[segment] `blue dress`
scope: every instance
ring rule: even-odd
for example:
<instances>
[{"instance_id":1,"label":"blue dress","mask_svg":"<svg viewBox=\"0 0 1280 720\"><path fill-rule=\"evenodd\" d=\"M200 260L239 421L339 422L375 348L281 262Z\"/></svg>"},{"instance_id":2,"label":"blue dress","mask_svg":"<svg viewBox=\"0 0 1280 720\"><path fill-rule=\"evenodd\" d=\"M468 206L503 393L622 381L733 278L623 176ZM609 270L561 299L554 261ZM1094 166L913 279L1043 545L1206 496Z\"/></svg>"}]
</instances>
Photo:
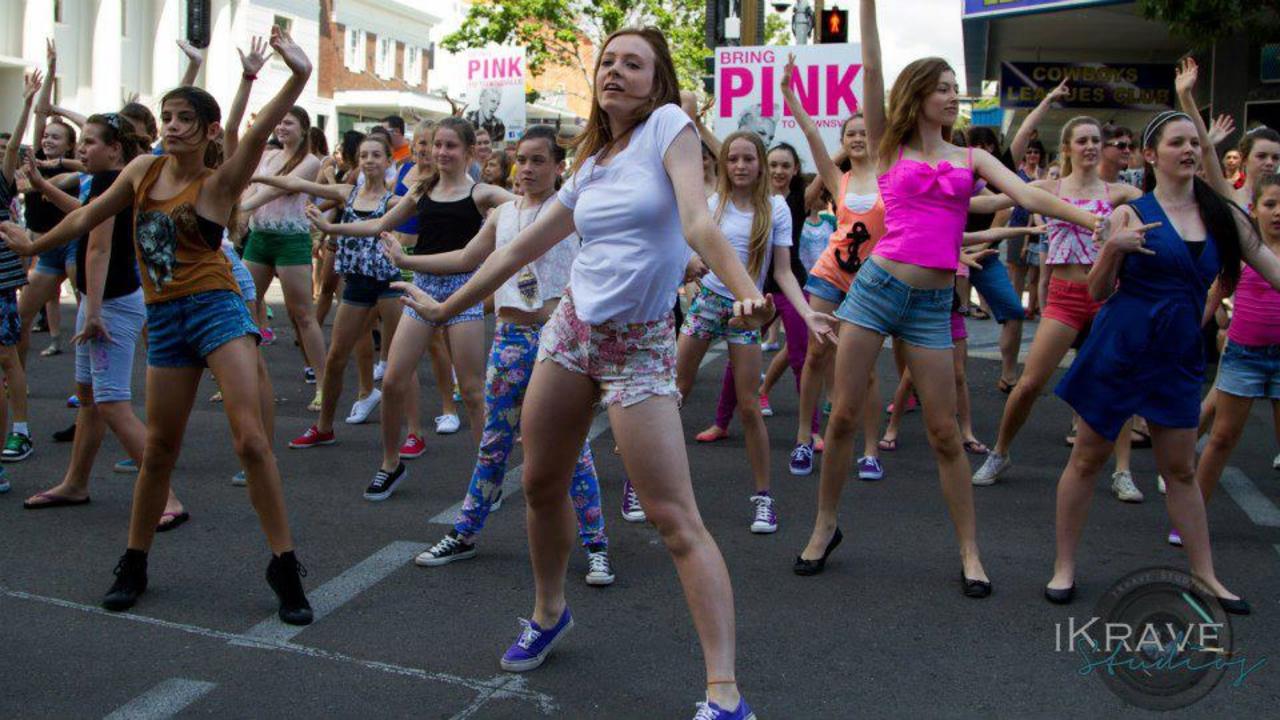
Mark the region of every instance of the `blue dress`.
<instances>
[{"instance_id":1,"label":"blue dress","mask_svg":"<svg viewBox=\"0 0 1280 720\"><path fill-rule=\"evenodd\" d=\"M1118 287L1095 318L1089 336L1072 365L1055 390L1096 432L1114 442L1127 418L1138 414L1157 425L1174 428L1197 428L1205 362L1200 325L1208 290L1220 270L1220 259L1213 237L1207 237L1198 258L1178 233L1154 196L1148 193L1131 204L1142 223L1161 222L1161 226L1146 233L1146 246L1156 254L1128 253L1118 274Z\"/></svg>"}]
</instances>

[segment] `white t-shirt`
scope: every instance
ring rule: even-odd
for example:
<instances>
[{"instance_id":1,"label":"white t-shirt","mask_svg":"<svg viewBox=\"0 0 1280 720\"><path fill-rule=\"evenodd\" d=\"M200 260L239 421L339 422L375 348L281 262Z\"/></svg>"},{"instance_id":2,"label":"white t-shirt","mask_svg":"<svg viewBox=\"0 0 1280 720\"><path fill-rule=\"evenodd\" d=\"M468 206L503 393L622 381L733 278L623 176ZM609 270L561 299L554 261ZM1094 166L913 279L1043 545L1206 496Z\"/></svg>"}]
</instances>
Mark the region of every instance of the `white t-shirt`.
<instances>
[{"instance_id":1,"label":"white t-shirt","mask_svg":"<svg viewBox=\"0 0 1280 720\"><path fill-rule=\"evenodd\" d=\"M757 289L762 289L766 278L772 270L773 246L788 247L793 246L790 211L783 197L773 194L770 198L772 205L772 221L770 242L766 247L765 257L755 282ZM726 207L719 224L720 229L736 252L744 267L748 267L750 236L754 213L750 210L742 211L731 201ZM701 280L704 287L726 298L734 298L733 294L714 273L709 273ZM711 213L716 214L719 201L719 195L714 195L707 200Z\"/></svg>"},{"instance_id":2,"label":"white t-shirt","mask_svg":"<svg viewBox=\"0 0 1280 720\"><path fill-rule=\"evenodd\" d=\"M651 322L671 314L689 255L672 184L663 164L664 153L679 133L693 123L676 104L662 105L634 129L629 144L604 167L595 166L595 156L588 158L559 191L558 200L572 211L576 228L584 243L572 267L570 286L577 315L587 324L599 324L610 320L629 323Z\"/></svg>"},{"instance_id":3,"label":"white t-shirt","mask_svg":"<svg viewBox=\"0 0 1280 720\"><path fill-rule=\"evenodd\" d=\"M536 260L523 268L505 282L495 293L495 306L497 310L508 307L531 312L540 309L546 301L562 297L569 282L571 268L581 246L581 241L577 234L571 234ZM497 208L495 249L500 248L515 239L519 231L530 226L541 212L537 205L520 210L516 201L510 201ZM550 204L555 198L549 197L544 205Z\"/></svg>"}]
</instances>

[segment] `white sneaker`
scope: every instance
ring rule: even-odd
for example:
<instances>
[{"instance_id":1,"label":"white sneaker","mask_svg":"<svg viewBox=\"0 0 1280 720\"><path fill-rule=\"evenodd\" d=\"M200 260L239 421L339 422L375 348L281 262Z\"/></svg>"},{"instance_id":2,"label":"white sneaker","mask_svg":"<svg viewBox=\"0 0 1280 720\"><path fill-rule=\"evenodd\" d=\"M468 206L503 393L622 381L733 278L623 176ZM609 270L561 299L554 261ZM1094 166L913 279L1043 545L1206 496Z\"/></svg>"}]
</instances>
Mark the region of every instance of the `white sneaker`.
<instances>
[{"instance_id":1,"label":"white sneaker","mask_svg":"<svg viewBox=\"0 0 1280 720\"><path fill-rule=\"evenodd\" d=\"M353 404L349 415L346 419L346 424L361 424L366 422L373 411L379 405L382 394L380 390L375 388L369 395L362 399L357 399Z\"/></svg>"},{"instance_id":2,"label":"white sneaker","mask_svg":"<svg viewBox=\"0 0 1280 720\"><path fill-rule=\"evenodd\" d=\"M1157 486L1159 493L1163 495L1167 493L1167 487L1166 482L1162 476L1158 475L1157 478Z\"/></svg>"},{"instance_id":3,"label":"white sneaker","mask_svg":"<svg viewBox=\"0 0 1280 720\"><path fill-rule=\"evenodd\" d=\"M601 551L588 553L589 570L585 578L586 584L594 586L607 586L613 584L616 578L611 566L607 551Z\"/></svg>"},{"instance_id":4,"label":"white sneaker","mask_svg":"<svg viewBox=\"0 0 1280 720\"><path fill-rule=\"evenodd\" d=\"M458 432L460 428L460 419L458 415L443 415L435 418L436 434L452 434Z\"/></svg>"},{"instance_id":5,"label":"white sneaker","mask_svg":"<svg viewBox=\"0 0 1280 720\"><path fill-rule=\"evenodd\" d=\"M1273 461L1273 469L1280 470L1280 454L1277 454Z\"/></svg>"},{"instance_id":6,"label":"white sneaker","mask_svg":"<svg viewBox=\"0 0 1280 720\"><path fill-rule=\"evenodd\" d=\"M997 478L1012 466L1010 457L997 454L993 451L989 454L981 467L973 474L971 482L976 486L989 486L994 484Z\"/></svg>"},{"instance_id":7,"label":"white sneaker","mask_svg":"<svg viewBox=\"0 0 1280 720\"><path fill-rule=\"evenodd\" d=\"M373 378L374 382L381 382L386 372L386 361L377 361L373 369Z\"/></svg>"},{"instance_id":8,"label":"white sneaker","mask_svg":"<svg viewBox=\"0 0 1280 720\"><path fill-rule=\"evenodd\" d=\"M763 534L768 534L776 532L778 527L778 520L773 507L774 499L768 495L753 495L750 499L755 507L754 519L750 529L752 533Z\"/></svg>"},{"instance_id":9,"label":"white sneaker","mask_svg":"<svg viewBox=\"0 0 1280 720\"><path fill-rule=\"evenodd\" d=\"M1116 498L1124 502L1139 503L1143 501L1144 497L1140 490L1138 490L1134 484L1131 472L1127 471L1116 471L1112 477L1111 489Z\"/></svg>"}]
</instances>

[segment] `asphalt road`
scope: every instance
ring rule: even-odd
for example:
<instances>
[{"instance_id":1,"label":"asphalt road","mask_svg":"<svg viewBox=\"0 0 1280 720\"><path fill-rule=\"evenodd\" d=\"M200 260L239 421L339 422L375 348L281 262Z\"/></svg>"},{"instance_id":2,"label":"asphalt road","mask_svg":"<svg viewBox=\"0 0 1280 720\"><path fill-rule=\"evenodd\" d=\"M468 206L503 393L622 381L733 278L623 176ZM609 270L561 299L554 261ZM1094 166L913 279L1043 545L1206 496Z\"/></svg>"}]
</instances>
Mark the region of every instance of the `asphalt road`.
<instances>
[{"instance_id":1,"label":"asphalt road","mask_svg":"<svg viewBox=\"0 0 1280 720\"><path fill-rule=\"evenodd\" d=\"M262 578L269 555L244 490L227 482L237 466L220 406L206 402L213 384L202 387L174 482L193 520L157 541L151 556L150 588L132 614L110 614L97 609L125 540L132 477L110 472L122 451L109 437L95 467L90 506L38 512L23 511L22 498L55 483L65 469L69 446L51 443L49 433L68 424L71 356L32 360L31 406L37 453L8 469L14 491L0 498L0 648L0 717L160 717L688 718L704 690L700 652L670 560L651 526L624 523L617 512L623 472L606 426L594 442L618 582L603 590L584 585L585 557L574 556L568 591L578 625L543 668L521 676L503 673L497 662L533 601L521 496L515 495L489 521L476 559L439 568L416 568L412 556L448 529L431 521L461 500L475 455L468 433L433 437L392 500L370 504L360 496L377 464L378 426L339 426L339 445L301 452L284 445L313 421L290 330L278 344L265 350L281 402L276 440L296 542L320 619L300 632L274 622L275 601ZM958 556L918 414L907 417L898 452L886 456L883 483L850 482L842 502L844 542L821 577L797 578L789 567L808 537L818 479L787 474L787 440L795 421L795 397L788 377L774 394L772 470L782 528L774 536L751 535L750 483L741 434L709 447L691 439L712 418L722 356L709 362L683 415L699 506L729 565L736 595L740 686L761 718L1120 716L1140 713L1079 669L1079 657L1055 650L1055 625L1088 616L1104 589L1133 569L1186 563L1163 539L1168 526L1149 451L1136 451L1135 472L1147 502L1131 506L1112 499L1101 480L1081 547L1080 598L1070 607L1051 606L1040 597L1053 560L1054 485L1069 452L1062 442L1070 413L1056 398L1044 398L1015 447L1016 469L999 485L976 489L981 546L996 592L984 602L962 598L957 582ZM1259 405L1231 465L1239 470L1231 492L1220 492L1209 509L1217 567L1228 585L1251 600L1256 613L1233 621L1236 652L1255 661L1280 652L1280 475L1270 467L1277 449L1269 409ZM1230 675L1202 701L1175 716L1270 717L1280 699L1279 669L1268 662L1233 688ZM969 365L978 435L991 444L1004 396L995 391L996 363L974 358ZM976 354L994 349L994 324L971 321ZM424 413L436 414L438 396L424 371ZM343 417L355 390L350 382L338 416ZM880 371L892 377L887 352Z\"/></svg>"}]
</instances>

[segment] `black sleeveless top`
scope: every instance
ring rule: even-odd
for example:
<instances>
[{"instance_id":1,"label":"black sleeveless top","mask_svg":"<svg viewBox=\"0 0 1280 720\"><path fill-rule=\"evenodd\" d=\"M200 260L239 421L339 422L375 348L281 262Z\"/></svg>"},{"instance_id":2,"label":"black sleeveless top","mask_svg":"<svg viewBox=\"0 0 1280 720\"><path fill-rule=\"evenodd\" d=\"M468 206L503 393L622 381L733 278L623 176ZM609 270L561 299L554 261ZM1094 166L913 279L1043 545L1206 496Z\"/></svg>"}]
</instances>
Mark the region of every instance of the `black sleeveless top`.
<instances>
[{"instance_id":1,"label":"black sleeveless top","mask_svg":"<svg viewBox=\"0 0 1280 720\"><path fill-rule=\"evenodd\" d=\"M426 192L418 198L417 209L419 218L418 227L418 239L414 249L414 255L433 255L462 249L478 232L483 224L484 219L473 199L475 184L467 196L456 201L440 202L432 200Z\"/></svg>"}]
</instances>

